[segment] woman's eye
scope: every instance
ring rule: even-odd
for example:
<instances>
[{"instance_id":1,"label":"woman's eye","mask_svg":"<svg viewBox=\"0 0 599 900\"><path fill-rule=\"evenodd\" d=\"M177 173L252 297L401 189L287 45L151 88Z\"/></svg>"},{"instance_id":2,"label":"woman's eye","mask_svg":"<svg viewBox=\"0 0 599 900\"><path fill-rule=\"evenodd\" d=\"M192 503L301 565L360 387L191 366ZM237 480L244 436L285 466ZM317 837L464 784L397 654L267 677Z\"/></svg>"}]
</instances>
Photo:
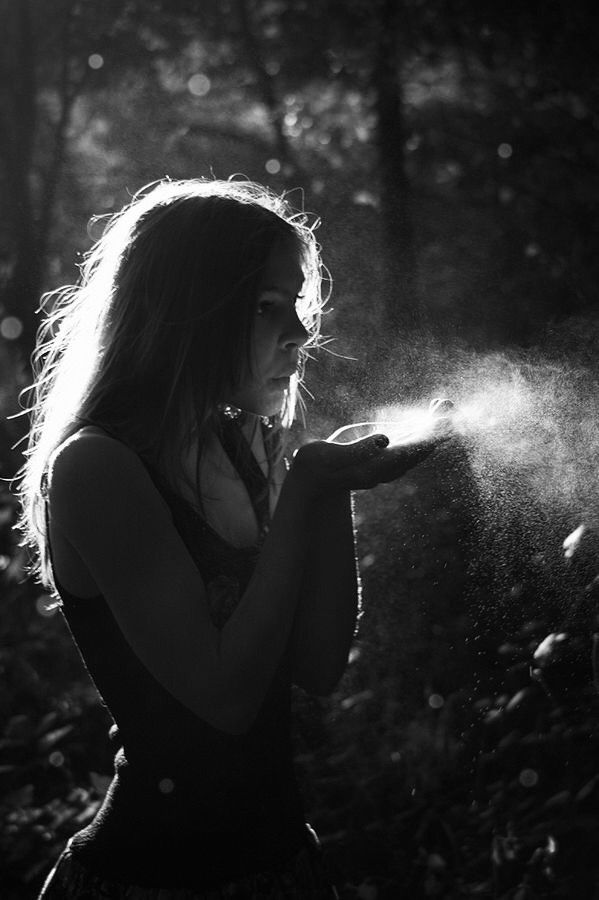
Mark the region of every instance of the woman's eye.
<instances>
[{"instance_id":1,"label":"woman's eye","mask_svg":"<svg viewBox=\"0 0 599 900\"><path fill-rule=\"evenodd\" d=\"M272 300L264 299L259 301L257 309L257 314L262 315L270 310L274 305L274 301Z\"/></svg>"}]
</instances>

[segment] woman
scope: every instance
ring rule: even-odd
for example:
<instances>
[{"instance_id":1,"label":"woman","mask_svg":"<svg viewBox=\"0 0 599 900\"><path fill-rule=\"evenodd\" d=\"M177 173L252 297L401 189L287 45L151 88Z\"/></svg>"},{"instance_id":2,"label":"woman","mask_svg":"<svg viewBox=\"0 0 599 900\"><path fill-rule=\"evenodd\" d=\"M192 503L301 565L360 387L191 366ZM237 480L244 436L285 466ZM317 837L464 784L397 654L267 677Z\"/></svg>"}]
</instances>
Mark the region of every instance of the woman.
<instances>
[{"instance_id":1,"label":"woman","mask_svg":"<svg viewBox=\"0 0 599 900\"><path fill-rule=\"evenodd\" d=\"M41 894L47 900L81 897L187 898L336 896L323 873L313 831L306 827L293 771L289 729L291 683L318 694L330 693L344 670L359 608L350 492L396 478L432 451L436 437L417 447L389 450L383 434L343 446L320 441L301 447L288 470L282 450L308 348L317 344L321 296L321 261L312 229L279 198L248 182L164 181L140 193L109 225L84 262L78 286L60 292L39 338L28 460L21 479L22 529L39 562L40 579L56 596L87 667L114 719L115 776L94 822L72 838Z\"/></svg>"}]
</instances>

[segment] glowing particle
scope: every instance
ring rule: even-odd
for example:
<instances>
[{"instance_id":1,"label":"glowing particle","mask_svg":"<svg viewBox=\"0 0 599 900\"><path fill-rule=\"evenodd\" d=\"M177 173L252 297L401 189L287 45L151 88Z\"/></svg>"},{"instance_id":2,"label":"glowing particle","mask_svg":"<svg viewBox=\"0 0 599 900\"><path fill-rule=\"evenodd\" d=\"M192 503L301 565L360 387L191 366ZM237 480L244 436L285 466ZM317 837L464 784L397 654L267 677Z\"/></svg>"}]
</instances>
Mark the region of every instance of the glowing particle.
<instances>
[{"instance_id":1,"label":"glowing particle","mask_svg":"<svg viewBox=\"0 0 599 900\"><path fill-rule=\"evenodd\" d=\"M0 335L7 340L17 340L23 332L23 324L20 319L15 316L6 316L0 324Z\"/></svg>"},{"instance_id":2,"label":"glowing particle","mask_svg":"<svg viewBox=\"0 0 599 900\"><path fill-rule=\"evenodd\" d=\"M401 760L401 753L398 751L392 751L390 754L390 758L391 762L398 764Z\"/></svg>"},{"instance_id":3,"label":"glowing particle","mask_svg":"<svg viewBox=\"0 0 599 900\"><path fill-rule=\"evenodd\" d=\"M174 789L174 783L172 779L168 778L165 778L160 781L158 785L159 791L163 794L167 795L172 793Z\"/></svg>"},{"instance_id":4,"label":"glowing particle","mask_svg":"<svg viewBox=\"0 0 599 900\"><path fill-rule=\"evenodd\" d=\"M549 660L555 652L558 645L567 639L567 635L564 631L560 633L552 633L545 637L541 643L538 646L533 655L533 659L538 663L542 663Z\"/></svg>"},{"instance_id":5,"label":"glowing particle","mask_svg":"<svg viewBox=\"0 0 599 900\"><path fill-rule=\"evenodd\" d=\"M585 525L581 524L570 534L566 538L563 543L564 554L567 559L571 558L578 549L583 535L586 529Z\"/></svg>"},{"instance_id":6,"label":"glowing particle","mask_svg":"<svg viewBox=\"0 0 599 900\"><path fill-rule=\"evenodd\" d=\"M202 73L196 73L190 77L187 83L187 88L191 94L197 97L203 97L209 93L211 86L211 82L209 78Z\"/></svg>"},{"instance_id":7,"label":"glowing particle","mask_svg":"<svg viewBox=\"0 0 599 900\"><path fill-rule=\"evenodd\" d=\"M443 707L445 701L442 695L434 693L429 696L428 701L429 706L434 709L439 709Z\"/></svg>"},{"instance_id":8,"label":"glowing particle","mask_svg":"<svg viewBox=\"0 0 599 900\"><path fill-rule=\"evenodd\" d=\"M62 752L55 750L49 755L48 760L50 764L55 767L59 768L65 763L65 758Z\"/></svg>"},{"instance_id":9,"label":"glowing particle","mask_svg":"<svg viewBox=\"0 0 599 900\"><path fill-rule=\"evenodd\" d=\"M534 787L538 782L539 778L538 773L534 770L529 768L525 768L520 772L519 779L520 784L525 787Z\"/></svg>"},{"instance_id":10,"label":"glowing particle","mask_svg":"<svg viewBox=\"0 0 599 900\"><path fill-rule=\"evenodd\" d=\"M437 397L430 401L429 408L430 413L432 414L441 416L450 414L455 410L454 403L448 398Z\"/></svg>"},{"instance_id":11,"label":"glowing particle","mask_svg":"<svg viewBox=\"0 0 599 900\"><path fill-rule=\"evenodd\" d=\"M361 656L361 651L359 647L355 646L351 648L348 659L348 664L351 665L357 661Z\"/></svg>"},{"instance_id":12,"label":"glowing particle","mask_svg":"<svg viewBox=\"0 0 599 900\"><path fill-rule=\"evenodd\" d=\"M378 208L379 204L378 198L371 192L366 190L357 190L352 197L354 204L361 206L370 206L374 208Z\"/></svg>"},{"instance_id":13,"label":"glowing particle","mask_svg":"<svg viewBox=\"0 0 599 900\"><path fill-rule=\"evenodd\" d=\"M508 159L512 156L513 152L513 147L508 143L504 142L499 144L497 148L497 152L498 156L502 159Z\"/></svg>"},{"instance_id":14,"label":"glowing particle","mask_svg":"<svg viewBox=\"0 0 599 900\"><path fill-rule=\"evenodd\" d=\"M373 565L375 561L375 556L371 553L367 553L361 560L361 568L367 568Z\"/></svg>"},{"instance_id":15,"label":"glowing particle","mask_svg":"<svg viewBox=\"0 0 599 900\"><path fill-rule=\"evenodd\" d=\"M265 164L265 168L268 173L272 175L278 174L281 170L281 164L279 160L275 158L272 158L267 160Z\"/></svg>"},{"instance_id":16,"label":"glowing particle","mask_svg":"<svg viewBox=\"0 0 599 900\"><path fill-rule=\"evenodd\" d=\"M367 689L345 698L340 702L341 709L348 710L365 701L369 700L374 696L373 691Z\"/></svg>"},{"instance_id":17,"label":"glowing particle","mask_svg":"<svg viewBox=\"0 0 599 900\"><path fill-rule=\"evenodd\" d=\"M0 555L0 571L5 571L8 567L10 564L10 557L7 555Z\"/></svg>"},{"instance_id":18,"label":"glowing particle","mask_svg":"<svg viewBox=\"0 0 599 900\"><path fill-rule=\"evenodd\" d=\"M104 59L102 55L98 53L92 53L88 58L88 66L94 70L98 70L102 68L104 64Z\"/></svg>"}]
</instances>

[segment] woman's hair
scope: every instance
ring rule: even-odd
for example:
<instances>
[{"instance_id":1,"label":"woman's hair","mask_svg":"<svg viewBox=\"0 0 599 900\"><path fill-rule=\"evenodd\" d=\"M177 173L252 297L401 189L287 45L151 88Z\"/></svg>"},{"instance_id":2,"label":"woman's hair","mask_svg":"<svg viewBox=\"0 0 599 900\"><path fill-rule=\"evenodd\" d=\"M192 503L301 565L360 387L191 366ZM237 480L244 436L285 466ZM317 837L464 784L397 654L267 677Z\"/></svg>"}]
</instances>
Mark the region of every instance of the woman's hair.
<instances>
[{"instance_id":1,"label":"woman's hair","mask_svg":"<svg viewBox=\"0 0 599 900\"><path fill-rule=\"evenodd\" d=\"M142 189L124 209L112 217L81 265L78 283L45 295L41 304L47 315L38 332L29 407L31 419L26 462L18 477L22 513L19 526L32 555L32 568L47 586L54 588L48 557L47 529L44 505L44 481L51 455L64 440L85 424L99 425L123 441L174 481L181 465L182 441L196 435L201 446L215 411L251 366L251 338L261 277L270 252L276 245L291 241L297 248L306 280L296 310L309 334L277 424L287 428L292 422L307 351L317 343L320 328L322 265L313 227L305 214L294 211L285 199L250 181L182 180L164 180Z\"/></svg>"}]
</instances>

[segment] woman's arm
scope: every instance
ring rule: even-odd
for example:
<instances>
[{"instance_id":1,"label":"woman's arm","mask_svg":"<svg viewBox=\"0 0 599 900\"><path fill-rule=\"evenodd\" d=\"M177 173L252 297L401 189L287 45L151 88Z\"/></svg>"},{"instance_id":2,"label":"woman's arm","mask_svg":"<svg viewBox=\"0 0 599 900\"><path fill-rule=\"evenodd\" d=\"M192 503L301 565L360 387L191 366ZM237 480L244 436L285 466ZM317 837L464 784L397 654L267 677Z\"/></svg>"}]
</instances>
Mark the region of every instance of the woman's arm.
<instances>
[{"instance_id":1,"label":"woman's arm","mask_svg":"<svg viewBox=\"0 0 599 900\"><path fill-rule=\"evenodd\" d=\"M50 482L51 531L58 530L83 560L135 654L168 691L201 717L220 729L236 733L247 731L259 709L287 643L292 626L307 547L311 504L304 481L290 474L283 487L272 525L249 586L236 609L221 632L210 621L203 580L172 522L170 512L138 457L121 443L101 434L79 435L64 445L53 461Z\"/></svg>"},{"instance_id":2,"label":"woman's arm","mask_svg":"<svg viewBox=\"0 0 599 900\"><path fill-rule=\"evenodd\" d=\"M349 491L341 491L325 497L315 506L312 523L307 566L303 580L293 630L294 682L311 693L325 695L331 692L341 677L345 669L355 629L359 605L359 587L351 495Z\"/></svg>"},{"instance_id":3,"label":"woman's arm","mask_svg":"<svg viewBox=\"0 0 599 900\"><path fill-rule=\"evenodd\" d=\"M317 695L326 695L332 691L345 670L359 612L360 589L351 493L347 490L334 490L322 494L314 509L306 570L303 581L293 630L294 678L296 684ZM448 433L431 433L431 438L418 445L399 447L374 454L373 465L369 468L363 457L351 479L348 468L344 469L343 477L357 489L371 487L378 483L398 478L429 455L438 443L447 439ZM324 448L320 442L308 448L309 453L317 453ZM332 454L343 448L333 445Z\"/></svg>"},{"instance_id":4,"label":"woman's arm","mask_svg":"<svg viewBox=\"0 0 599 900\"><path fill-rule=\"evenodd\" d=\"M74 548L106 601L131 648L154 677L182 703L211 724L230 733L244 733L252 724L289 640L306 563L310 536L315 525L314 504L351 488L367 487L398 476L426 451L399 455L383 451L370 439L343 447L317 442L302 448L283 486L271 527L248 588L223 629L217 631L210 618L202 577L173 524L169 509L139 458L123 444L104 434L80 433L63 444L53 459L49 486L50 528Z\"/></svg>"}]
</instances>

